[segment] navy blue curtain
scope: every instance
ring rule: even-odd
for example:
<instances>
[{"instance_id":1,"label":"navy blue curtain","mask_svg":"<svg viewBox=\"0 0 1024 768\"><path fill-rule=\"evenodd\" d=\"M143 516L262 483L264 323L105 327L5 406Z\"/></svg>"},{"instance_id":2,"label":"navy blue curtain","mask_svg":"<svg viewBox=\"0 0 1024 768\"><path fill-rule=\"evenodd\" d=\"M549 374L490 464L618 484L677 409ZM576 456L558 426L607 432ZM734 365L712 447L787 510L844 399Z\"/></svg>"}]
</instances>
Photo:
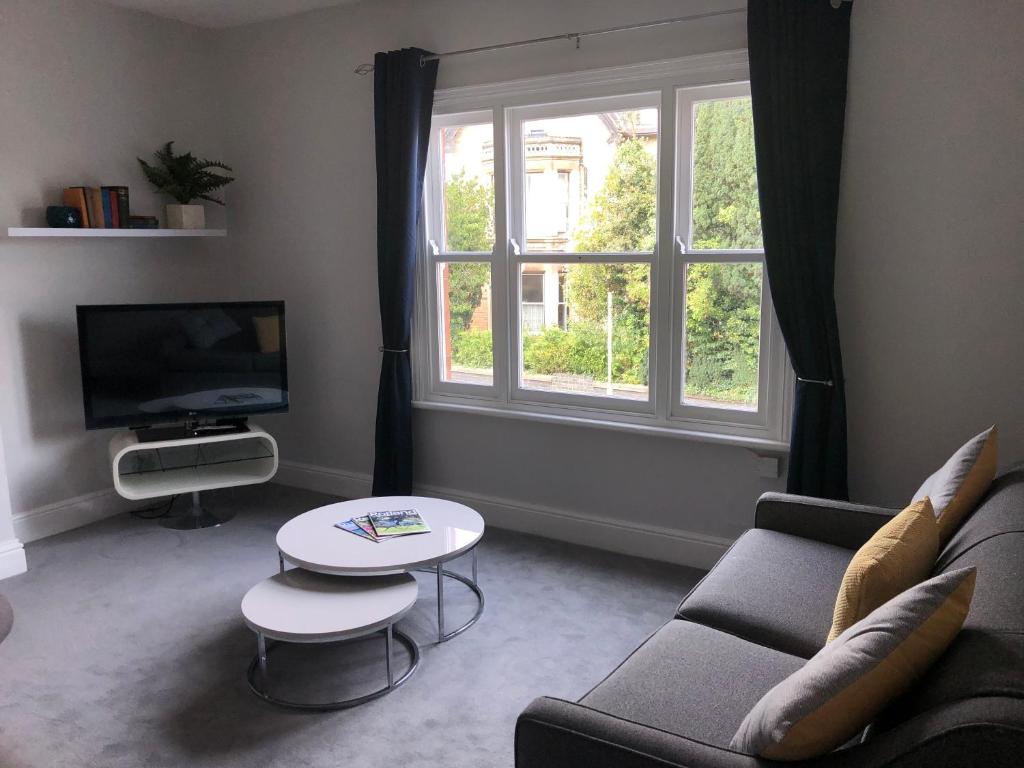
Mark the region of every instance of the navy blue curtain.
<instances>
[{"instance_id":1,"label":"navy blue curtain","mask_svg":"<svg viewBox=\"0 0 1024 768\"><path fill-rule=\"evenodd\" d=\"M851 2L842 2L837 10L829 0L751 0L748 4L748 43L757 170L767 275L777 315L797 377L787 488L788 492L838 499L848 498L845 388L834 292L836 225L846 96Z\"/></svg>"},{"instance_id":2,"label":"navy blue curtain","mask_svg":"<svg viewBox=\"0 0 1024 768\"><path fill-rule=\"evenodd\" d=\"M374 106L376 150L378 287L382 330L382 359L377 408L373 495L409 495L412 487L412 386L409 354L418 222L422 206L422 189L429 139L432 107L438 62L421 60L428 52L413 48L374 55Z\"/></svg>"}]
</instances>

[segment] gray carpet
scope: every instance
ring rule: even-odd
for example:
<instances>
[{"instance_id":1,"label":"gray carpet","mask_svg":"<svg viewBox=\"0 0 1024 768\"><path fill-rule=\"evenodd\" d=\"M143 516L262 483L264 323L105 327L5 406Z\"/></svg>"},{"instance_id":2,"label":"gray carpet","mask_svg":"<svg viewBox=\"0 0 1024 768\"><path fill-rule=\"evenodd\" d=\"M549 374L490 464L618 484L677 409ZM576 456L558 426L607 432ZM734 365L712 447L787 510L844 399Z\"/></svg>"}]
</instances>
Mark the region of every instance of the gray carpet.
<instances>
[{"instance_id":1,"label":"gray carpet","mask_svg":"<svg viewBox=\"0 0 1024 768\"><path fill-rule=\"evenodd\" d=\"M518 712L539 694L578 698L671 615L679 598L701 576L700 572L499 530L489 530L480 546L480 580L488 604L480 623L446 645L435 645L435 588L429 575L420 574L420 601L400 626L422 644L422 666L403 688L359 708L324 714L286 712L256 699L247 688L243 674L254 650L254 637L241 620L238 604L249 587L277 570L274 533L287 518L332 499L317 494L274 485L207 494L209 506L237 510L237 518L221 528L179 533L124 515L28 545L29 573L0 582L15 611L14 631L0 646L0 765L10 768L263 766L314 767L512 766L513 727ZM271 655L274 682L291 695L344 696L369 691L383 680L382 640L374 639L347 646L278 646ZM464 586L448 588L450 625L471 614L473 601Z\"/></svg>"}]
</instances>

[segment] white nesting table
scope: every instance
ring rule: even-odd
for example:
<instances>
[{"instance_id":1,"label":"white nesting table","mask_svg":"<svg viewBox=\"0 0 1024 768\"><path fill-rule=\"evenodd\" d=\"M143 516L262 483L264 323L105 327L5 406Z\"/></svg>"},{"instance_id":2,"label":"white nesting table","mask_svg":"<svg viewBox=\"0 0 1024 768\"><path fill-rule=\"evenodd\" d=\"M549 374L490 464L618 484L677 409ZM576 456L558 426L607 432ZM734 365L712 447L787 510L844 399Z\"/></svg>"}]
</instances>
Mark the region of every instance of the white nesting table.
<instances>
[{"instance_id":1,"label":"white nesting table","mask_svg":"<svg viewBox=\"0 0 1024 768\"><path fill-rule=\"evenodd\" d=\"M379 697L397 688L413 674L419 663L419 648L413 640L395 628L394 624L411 609L417 597L418 587L414 577L407 573L359 579L348 579L293 568L270 577L251 588L243 599L241 608L246 623L257 635L257 654L249 666L247 679L252 690L263 699L282 706L313 710L329 710L351 707ZM383 633L385 641L387 686L355 698L321 703L296 702L279 698L269 693L266 639L300 643L325 643L362 637L379 632ZM392 667L393 636L406 646L411 656L410 667L395 680Z\"/></svg>"},{"instance_id":2,"label":"white nesting table","mask_svg":"<svg viewBox=\"0 0 1024 768\"><path fill-rule=\"evenodd\" d=\"M393 496L368 498L337 503L315 509L298 516L281 527L276 540L282 573L286 561L306 570L325 574L351 576L373 576L408 573L415 570L436 571L438 590L438 642L444 642L466 630L478 620L484 609L484 596L477 583L477 561L475 547L482 537L485 527L482 517L475 511L464 505L440 499L411 496ZM366 540L336 527L336 523L377 510L416 509L432 529L429 533L404 536L378 543ZM473 617L457 629L446 632L444 610L444 578L456 580L467 586L478 597L478 607ZM472 558L472 578L444 568L444 563L468 553Z\"/></svg>"}]
</instances>

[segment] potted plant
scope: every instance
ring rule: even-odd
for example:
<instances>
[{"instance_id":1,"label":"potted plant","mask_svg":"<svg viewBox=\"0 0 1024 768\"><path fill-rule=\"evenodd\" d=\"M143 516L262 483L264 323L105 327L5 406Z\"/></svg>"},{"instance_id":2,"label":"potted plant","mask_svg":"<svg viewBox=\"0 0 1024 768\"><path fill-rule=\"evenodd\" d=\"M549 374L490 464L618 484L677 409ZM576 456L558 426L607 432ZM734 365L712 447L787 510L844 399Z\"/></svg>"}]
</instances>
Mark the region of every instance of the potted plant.
<instances>
[{"instance_id":1,"label":"potted plant","mask_svg":"<svg viewBox=\"0 0 1024 768\"><path fill-rule=\"evenodd\" d=\"M172 197L178 203L166 205L167 227L178 229L201 229L205 227L205 212L202 204L193 204L193 200L205 200L224 206L223 201L210 196L212 192L225 186L233 181L233 177L212 170L233 171L230 167L221 162L195 158L191 152L176 156L173 151L173 140L153 154L159 163L152 165L137 157L147 179L159 191Z\"/></svg>"}]
</instances>

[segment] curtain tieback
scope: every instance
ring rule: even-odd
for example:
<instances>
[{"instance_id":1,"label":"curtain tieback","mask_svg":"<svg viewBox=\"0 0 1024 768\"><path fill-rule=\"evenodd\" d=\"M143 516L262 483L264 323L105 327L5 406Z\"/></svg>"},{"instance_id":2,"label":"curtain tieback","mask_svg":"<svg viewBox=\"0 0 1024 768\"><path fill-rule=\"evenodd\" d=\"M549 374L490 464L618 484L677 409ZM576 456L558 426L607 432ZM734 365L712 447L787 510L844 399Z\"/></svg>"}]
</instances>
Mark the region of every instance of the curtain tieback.
<instances>
[{"instance_id":1,"label":"curtain tieback","mask_svg":"<svg viewBox=\"0 0 1024 768\"><path fill-rule=\"evenodd\" d=\"M834 387L834 381L830 379L826 380L820 380L805 378L797 376L797 381L805 383L815 384L830 387Z\"/></svg>"},{"instance_id":2,"label":"curtain tieback","mask_svg":"<svg viewBox=\"0 0 1024 768\"><path fill-rule=\"evenodd\" d=\"M382 346L378 347L378 351L385 353L399 354L408 353L410 349L393 349Z\"/></svg>"}]
</instances>

